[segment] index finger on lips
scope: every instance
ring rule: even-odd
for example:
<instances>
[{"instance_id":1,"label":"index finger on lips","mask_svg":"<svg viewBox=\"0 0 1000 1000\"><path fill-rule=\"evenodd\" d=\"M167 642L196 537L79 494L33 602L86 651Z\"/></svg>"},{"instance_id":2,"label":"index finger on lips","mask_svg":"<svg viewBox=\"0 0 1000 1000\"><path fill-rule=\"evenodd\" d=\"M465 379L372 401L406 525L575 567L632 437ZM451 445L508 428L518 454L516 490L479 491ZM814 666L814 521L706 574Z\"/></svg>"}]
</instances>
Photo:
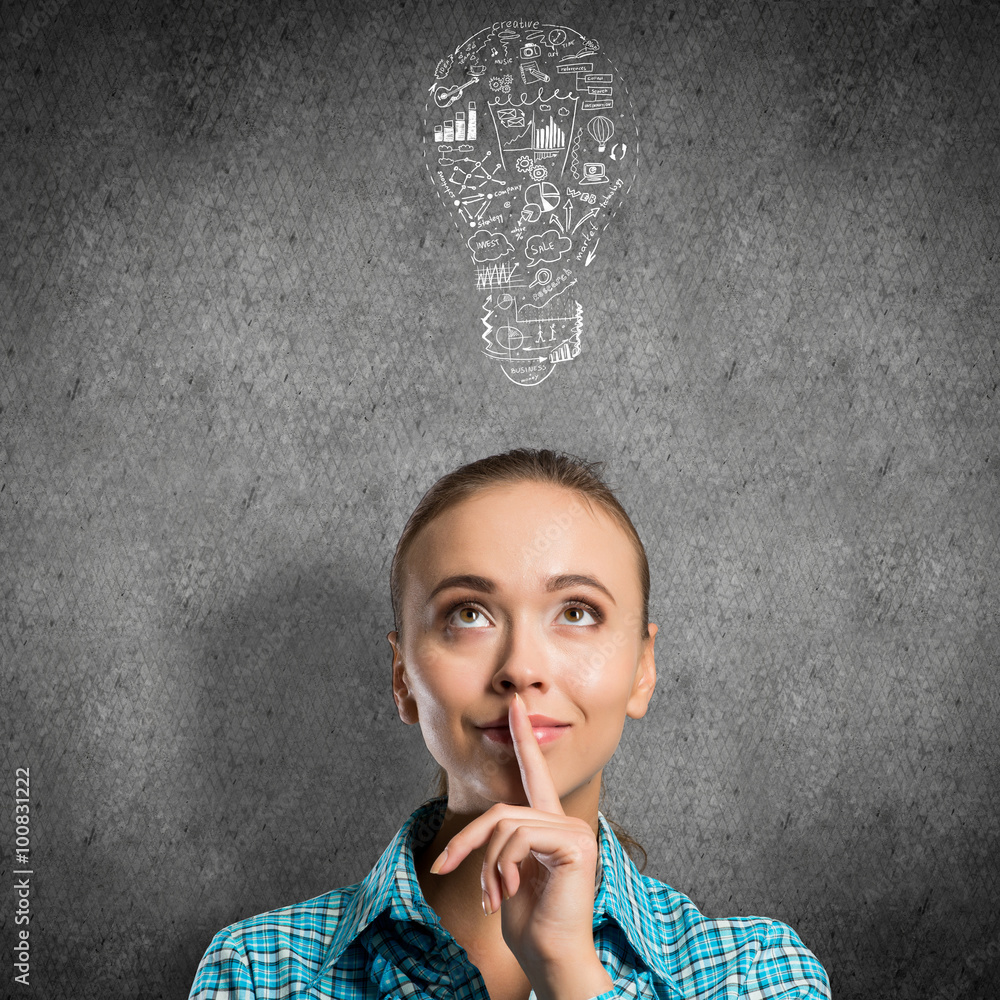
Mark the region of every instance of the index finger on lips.
<instances>
[{"instance_id":1,"label":"index finger on lips","mask_svg":"<svg viewBox=\"0 0 1000 1000\"><path fill-rule=\"evenodd\" d=\"M554 814L565 815L548 765L532 729L527 710L517 693L509 706L509 726L524 788L530 807Z\"/></svg>"}]
</instances>

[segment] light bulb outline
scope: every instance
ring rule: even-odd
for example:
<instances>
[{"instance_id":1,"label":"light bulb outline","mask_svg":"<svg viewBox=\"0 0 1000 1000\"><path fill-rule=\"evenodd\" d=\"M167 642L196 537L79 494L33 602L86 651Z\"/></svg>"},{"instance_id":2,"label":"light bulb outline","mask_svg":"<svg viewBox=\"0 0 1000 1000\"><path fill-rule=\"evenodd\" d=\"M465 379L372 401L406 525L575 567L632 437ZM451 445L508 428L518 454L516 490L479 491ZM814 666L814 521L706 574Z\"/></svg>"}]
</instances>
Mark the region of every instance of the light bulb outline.
<instances>
[{"instance_id":1,"label":"light bulb outline","mask_svg":"<svg viewBox=\"0 0 1000 1000\"><path fill-rule=\"evenodd\" d=\"M597 41L565 26L522 20L493 23L470 36L436 64L426 100L422 149L431 182L473 258L477 289L487 293L482 309L481 352L499 362L507 379L522 385L540 384L558 364L580 356L584 309L577 299L579 278L594 259L602 236L635 184L639 160L639 134L631 99L621 74ZM487 254L500 248L505 252L487 260Z\"/></svg>"}]
</instances>

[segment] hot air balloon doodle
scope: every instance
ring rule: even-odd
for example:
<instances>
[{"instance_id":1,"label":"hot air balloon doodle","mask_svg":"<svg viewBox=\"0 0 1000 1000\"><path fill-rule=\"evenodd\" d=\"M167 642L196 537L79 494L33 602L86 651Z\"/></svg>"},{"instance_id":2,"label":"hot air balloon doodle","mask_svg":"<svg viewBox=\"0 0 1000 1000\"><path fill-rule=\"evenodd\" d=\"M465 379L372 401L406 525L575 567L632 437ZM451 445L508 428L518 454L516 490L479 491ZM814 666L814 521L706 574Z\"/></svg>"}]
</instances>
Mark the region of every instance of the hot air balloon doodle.
<instances>
[{"instance_id":1,"label":"hot air balloon doodle","mask_svg":"<svg viewBox=\"0 0 1000 1000\"><path fill-rule=\"evenodd\" d=\"M605 150L607 143L614 134L615 130L614 123L607 116L600 115L591 120L588 126L588 131L593 138L599 143L598 152L602 154Z\"/></svg>"}]
</instances>

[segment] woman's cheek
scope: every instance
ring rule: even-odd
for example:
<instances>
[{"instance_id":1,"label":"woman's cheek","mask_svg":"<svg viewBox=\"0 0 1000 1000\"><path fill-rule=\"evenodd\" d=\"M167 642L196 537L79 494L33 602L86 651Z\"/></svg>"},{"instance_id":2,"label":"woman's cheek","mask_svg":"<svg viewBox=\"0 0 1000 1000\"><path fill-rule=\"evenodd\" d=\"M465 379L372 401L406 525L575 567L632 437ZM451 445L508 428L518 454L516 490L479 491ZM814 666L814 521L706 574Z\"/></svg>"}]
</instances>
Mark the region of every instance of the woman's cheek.
<instances>
[{"instance_id":1,"label":"woman's cheek","mask_svg":"<svg viewBox=\"0 0 1000 1000\"><path fill-rule=\"evenodd\" d=\"M438 703L449 700L446 695L454 688L456 678L462 675L461 664L456 662L454 655L436 643L428 642L420 645L415 652L410 670L411 684L418 689L424 700L429 699Z\"/></svg>"},{"instance_id":2,"label":"woman's cheek","mask_svg":"<svg viewBox=\"0 0 1000 1000\"><path fill-rule=\"evenodd\" d=\"M571 659L572 665L570 675L576 686L582 689L604 688L618 671L617 661L621 659L621 651L610 636L606 636L585 644L575 651Z\"/></svg>"},{"instance_id":3,"label":"woman's cheek","mask_svg":"<svg viewBox=\"0 0 1000 1000\"><path fill-rule=\"evenodd\" d=\"M468 655L457 654L453 649L439 654L435 670L427 676L428 687L432 689L436 700L445 704L460 704L466 701L482 688L484 678L482 668L477 666L476 660Z\"/></svg>"}]
</instances>

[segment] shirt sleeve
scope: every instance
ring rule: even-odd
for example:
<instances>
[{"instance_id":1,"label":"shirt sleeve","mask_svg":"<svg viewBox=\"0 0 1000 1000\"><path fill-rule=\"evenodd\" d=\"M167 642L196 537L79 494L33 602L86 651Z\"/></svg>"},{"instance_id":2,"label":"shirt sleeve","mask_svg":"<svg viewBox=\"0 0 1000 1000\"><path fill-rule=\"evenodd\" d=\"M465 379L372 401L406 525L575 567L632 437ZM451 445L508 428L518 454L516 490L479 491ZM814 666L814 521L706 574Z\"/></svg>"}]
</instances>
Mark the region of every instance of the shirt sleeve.
<instances>
[{"instance_id":1,"label":"shirt sleeve","mask_svg":"<svg viewBox=\"0 0 1000 1000\"><path fill-rule=\"evenodd\" d=\"M750 968L738 996L742 1000L830 1000L831 996L829 981L825 969L813 953L808 949L790 926L776 920L771 923L760 950Z\"/></svg>"},{"instance_id":2,"label":"shirt sleeve","mask_svg":"<svg viewBox=\"0 0 1000 1000\"><path fill-rule=\"evenodd\" d=\"M641 971L633 969L628 974L614 977L612 989L601 994L590 1000L660 1000L664 997L671 1000L679 996L674 990L658 980L652 972L648 970Z\"/></svg>"},{"instance_id":3,"label":"shirt sleeve","mask_svg":"<svg viewBox=\"0 0 1000 1000\"><path fill-rule=\"evenodd\" d=\"M201 960L189 996L189 1000L257 1000L249 963L245 951L227 928L218 932Z\"/></svg>"},{"instance_id":4,"label":"shirt sleeve","mask_svg":"<svg viewBox=\"0 0 1000 1000\"><path fill-rule=\"evenodd\" d=\"M648 981L649 977L648 973L640 978L640 974L634 970L627 976L615 976L614 987L606 992L592 998L592 1000L643 1000L647 997L656 997L650 990ZM642 988L642 979L647 980L647 989Z\"/></svg>"}]
</instances>

